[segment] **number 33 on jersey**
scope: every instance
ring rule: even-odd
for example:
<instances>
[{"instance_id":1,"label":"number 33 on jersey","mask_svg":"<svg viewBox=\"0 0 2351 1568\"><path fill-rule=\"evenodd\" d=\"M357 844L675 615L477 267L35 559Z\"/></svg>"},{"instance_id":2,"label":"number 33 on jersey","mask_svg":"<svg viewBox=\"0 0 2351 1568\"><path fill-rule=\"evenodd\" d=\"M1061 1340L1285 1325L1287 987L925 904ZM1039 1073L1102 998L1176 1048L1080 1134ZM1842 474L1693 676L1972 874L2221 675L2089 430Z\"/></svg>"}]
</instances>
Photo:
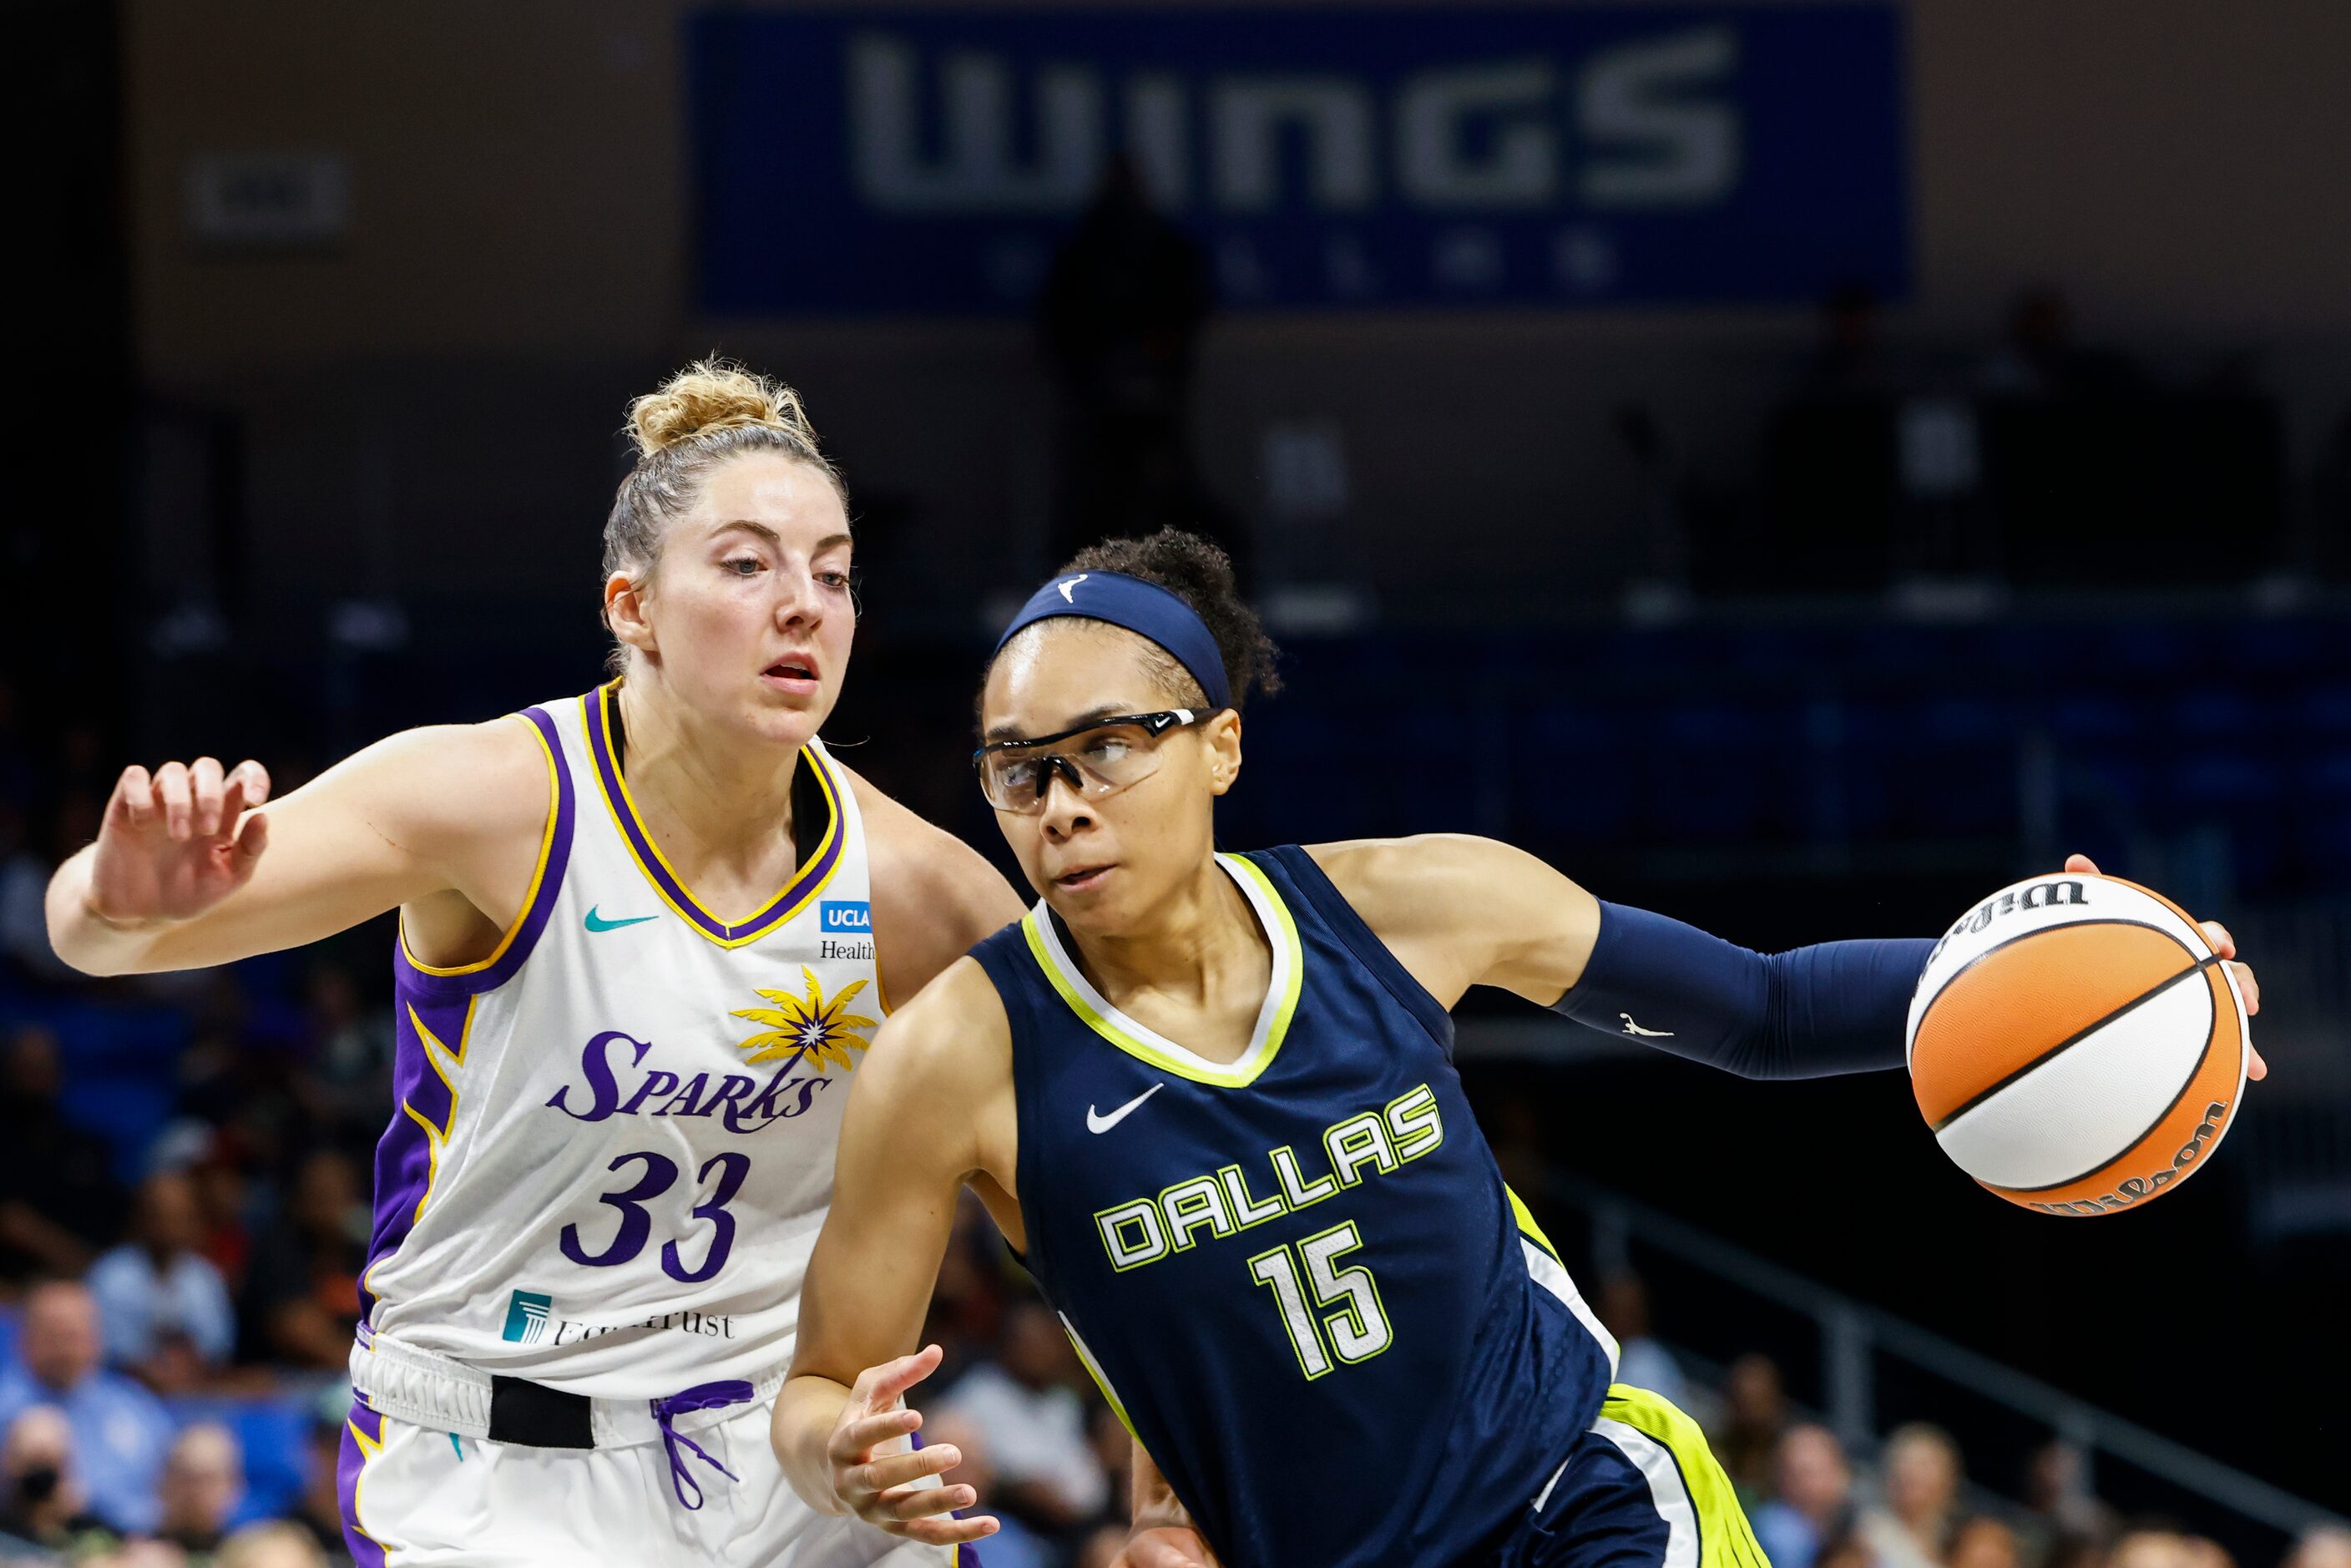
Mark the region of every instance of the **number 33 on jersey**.
<instances>
[{"instance_id":1,"label":"number 33 on jersey","mask_svg":"<svg viewBox=\"0 0 2351 1568\"><path fill-rule=\"evenodd\" d=\"M525 911L489 959L440 969L397 954L396 1113L377 1154L374 1230L362 1290L362 1345L383 1338L489 1371L603 1397L655 1397L710 1379L758 1379L789 1356L800 1279L830 1198L834 1151L850 1079L880 1017L866 848L853 795L818 741L801 751L793 800L799 870L761 911L732 925L705 908L672 873L637 820L620 765L615 687L526 712L549 756L551 811Z\"/></svg>"}]
</instances>

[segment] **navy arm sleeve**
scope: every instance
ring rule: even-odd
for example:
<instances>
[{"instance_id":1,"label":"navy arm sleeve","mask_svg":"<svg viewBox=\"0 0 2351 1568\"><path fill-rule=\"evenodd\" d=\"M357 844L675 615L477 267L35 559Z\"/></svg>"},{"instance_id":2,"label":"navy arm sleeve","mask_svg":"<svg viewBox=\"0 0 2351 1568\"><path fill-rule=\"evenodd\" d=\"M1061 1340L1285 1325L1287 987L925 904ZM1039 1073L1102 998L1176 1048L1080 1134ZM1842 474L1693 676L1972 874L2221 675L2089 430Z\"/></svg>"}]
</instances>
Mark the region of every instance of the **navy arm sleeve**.
<instances>
[{"instance_id":1,"label":"navy arm sleeve","mask_svg":"<svg viewBox=\"0 0 2351 1568\"><path fill-rule=\"evenodd\" d=\"M1794 1079L1901 1067L1908 1004L1935 943L1928 938L1840 941L1762 956L1662 915L1603 902L1599 934L1582 978L1552 1009L1579 1022L1751 1079Z\"/></svg>"}]
</instances>

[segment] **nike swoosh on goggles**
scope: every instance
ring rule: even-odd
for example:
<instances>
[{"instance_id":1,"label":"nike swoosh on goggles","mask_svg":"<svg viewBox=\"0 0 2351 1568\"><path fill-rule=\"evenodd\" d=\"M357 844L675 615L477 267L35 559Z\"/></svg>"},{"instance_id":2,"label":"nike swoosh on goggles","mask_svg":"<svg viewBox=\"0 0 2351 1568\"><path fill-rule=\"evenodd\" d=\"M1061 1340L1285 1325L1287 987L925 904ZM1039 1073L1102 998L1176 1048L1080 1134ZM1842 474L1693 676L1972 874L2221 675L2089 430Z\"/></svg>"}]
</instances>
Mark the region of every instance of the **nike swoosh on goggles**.
<instances>
[{"instance_id":1,"label":"nike swoosh on goggles","mask_svg":"<svg viewBox=\"0 0 2351 1568\"><path fill-rule=\"evenodd\" d=\"M1026 815L1040 812L1057 774L1083 798L1095 799L1116 793L1150 776L1160 767L1159 740L1173 730L1206 722L1226 710L1179 709L1112 716L1053 735L995 742L979 747L972 756L983 794L996 810Z\"/></svg>"}]
</instances>

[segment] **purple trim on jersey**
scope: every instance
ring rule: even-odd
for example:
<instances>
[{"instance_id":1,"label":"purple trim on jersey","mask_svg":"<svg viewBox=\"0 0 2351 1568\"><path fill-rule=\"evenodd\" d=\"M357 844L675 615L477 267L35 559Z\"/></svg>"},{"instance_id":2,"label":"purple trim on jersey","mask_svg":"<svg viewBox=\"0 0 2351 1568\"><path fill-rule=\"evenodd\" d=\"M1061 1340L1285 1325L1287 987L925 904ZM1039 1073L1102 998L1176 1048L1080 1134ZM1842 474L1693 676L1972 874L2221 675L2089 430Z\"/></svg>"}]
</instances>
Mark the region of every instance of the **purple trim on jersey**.
<instances>
[{"instance_id":1,"label":"purple trim on jersey","mask_svg":"<svg viewBox=\"0 0 2351 1568\"><path fill-rule=\"evenodd\" d=\"M383 1416L355 1398L340 1441L336 1475L340 1516L347 1550L359 1568L387 1568L385 1548L365 1533L358 1520L357 1508L359 1483L366 1457L351 1429L352 1425L368 1433L369 1442L381 1445Z\"/></svg>"},{"instance_id":2,"label":"purple trim on jersey","mask_svg":"<svg viewBox=\"0 0 2351 1568\"><path fill-rule=\"evenodd\" d=\"M377 1298L366 1283L375 1263L396 1251L413 1229L434 1174L433 1141L420 1117L444 1141L454 1128L455 1092L444 1074L463 1058L473 997L439 998L421 995L413 972L403 966L395 977L393 1083L396 1103L392 1118L377 1148L374 1175L374 1216L367 1262L361 1276L362 1321L370 1319ZM417 1024L441 1043L438 1048L426 1044Z\"/></svg>"},{"instance_id":3,"label":"purple trim on jersey","mask_svg":"<svg viewBox=\"0 0 2351 1568\"><path fill-rule=\"evenodd\" d=\"M496 961L481 968L435 975L411 962L404 943L396 943L395 972L402 978L413 979L421 991L438 997L465 998L499 988L512 978L526 962L550 917L563 882L575 827L576 794L553 718L541 708L533 707L522 713L536 727L549 757L555 785L554 823L547 842L546 861L530 900Z\"/></svg>"},{"instance_id":4,"label":"purple trim on jersey","mask_svg":"<svg viewBox=\"0 0 2351 1568\"><path fill-rule=\"evenodd\" d=\"M607 803L645 873L678 912L708 936L722 941L738 941L761 932L829 876L840 859L845 839L840 793L843 786L810 747L801 747L799 759L815 770L832 803L832 819L817 854L767 906L746 921L724 924L705 911L663 862L657 850L636 819L626 795L610 740L608 705L616 699L616 686L606 685L582 698L590 747Z\"/></svg>"},{"instance_id":5,"label":"purple trim on jersey","mask_svg":"<svg viewBox=\"0 0 2351 1568\"><path fill-rule=\"evenodd\" d=\"M444 1065L437 1071L415 1026L419 1020L440 1042L451 1062L464 1061L465 1032L475 998L510 981L530 954L550 916L564 879L574 831L576 795L553 720L542 708L525 709L548 750L555 785L555 813L535 892L495 963L456 974L431 974L410 960L403 939L395 936L393 1113L377 1148L374 1171L374 1219L360 1291L363 1326L378 1300L366 1282L374 1264L396 1251L412 1229L433 1176L433 1142L417 1118L429 1122L444 1140L454 1126L455 1093Z\"/></svg>"}]
</instances>

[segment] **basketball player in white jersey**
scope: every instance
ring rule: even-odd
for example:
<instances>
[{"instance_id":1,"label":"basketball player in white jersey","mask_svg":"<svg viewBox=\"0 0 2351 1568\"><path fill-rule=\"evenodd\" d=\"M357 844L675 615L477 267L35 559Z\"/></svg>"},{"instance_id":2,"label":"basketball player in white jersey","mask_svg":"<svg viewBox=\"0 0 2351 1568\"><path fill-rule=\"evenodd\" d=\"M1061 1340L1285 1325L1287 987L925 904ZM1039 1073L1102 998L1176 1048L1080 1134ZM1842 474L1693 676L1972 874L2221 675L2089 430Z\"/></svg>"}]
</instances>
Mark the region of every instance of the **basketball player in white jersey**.
<instances>
[{"instance_id":1,"label":"basketball player in white jersey","mask_svg":"<svg viewBox=\"0 0 2351 1568\"><path fill-rule=\"evenodd\" d=\"M801 1273L827 1210L847 1084L890 998L908 998L1021 906L982 857L856 778L816 737L839 693L854 629L846 496L790 389L721 366L696 365L631 410L640 455L606 524L604 613L620 643L621 678L595 691L484 725L419 729L381 740L275 803L263 768L202 759L123 772L97 841L60 868L47 898L51 940L66 961L97 975L203 967L309 942L398 907L396 1108L377 1155L374 1223L340 1475L348 1544L362 1565L718 1563L808 1568L952 1562L952 1550L897 1541L856 1520L813 1515L783 1480L768 1447L768 1408L793 1352Z\"/></svg>"}]
</instances>

